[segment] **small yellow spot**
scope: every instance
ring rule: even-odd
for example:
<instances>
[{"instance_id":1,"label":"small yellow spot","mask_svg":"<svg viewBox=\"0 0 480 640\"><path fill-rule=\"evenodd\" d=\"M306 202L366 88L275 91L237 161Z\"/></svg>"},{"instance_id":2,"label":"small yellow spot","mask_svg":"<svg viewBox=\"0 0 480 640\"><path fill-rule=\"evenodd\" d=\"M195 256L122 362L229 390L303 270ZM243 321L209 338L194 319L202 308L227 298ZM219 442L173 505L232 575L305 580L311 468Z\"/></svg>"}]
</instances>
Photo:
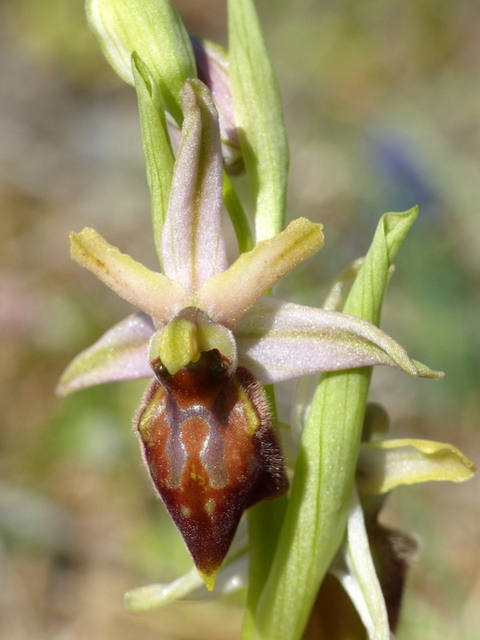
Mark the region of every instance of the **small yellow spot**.
<instances>
[{"instance_id":1,"label":"small yellow spot","mask_svg":"<svg viewBox=\"0 0 480 640\"><path fill-rule=\"evenodd\" d=\"M181 512L182 516L186 518L190 517L191 513L191 509L189 507L183 506L181 508Z\"/></svg>"},{"instance_id":2,"label":"small yellow spot","mask_svg":"<svg viewBox=\"0 0 480 640\"><path fill-rule=\"evenodd\" d=\"M215 501L213 498L209 498L205 504L204 508L208 515L212 516L216 505Z\"/></svg>"},{"instance_id":3,"label":"small yellow spot","mask_svg":"<svg viewBox=\"0 0 480 640\"><path fill-rule=\"evenodd\" d=\"M195 481L198 485L202 487L206 486L206 479L204 475L203 474L199 474L195 471L191 471L190 474L190 478Z\"/></svg>"}]
</instances>

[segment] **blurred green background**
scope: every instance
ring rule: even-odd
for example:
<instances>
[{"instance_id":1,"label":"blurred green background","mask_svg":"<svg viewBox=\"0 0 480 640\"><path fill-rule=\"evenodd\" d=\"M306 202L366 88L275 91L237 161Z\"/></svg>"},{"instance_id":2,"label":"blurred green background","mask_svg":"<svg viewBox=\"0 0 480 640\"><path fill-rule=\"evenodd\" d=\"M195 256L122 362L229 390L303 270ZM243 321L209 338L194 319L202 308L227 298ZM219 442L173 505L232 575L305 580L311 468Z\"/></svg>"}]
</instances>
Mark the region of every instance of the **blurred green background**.
<instances>
[{"instance_id":1,"label":"blurred green background","mask_svg":"<svg viewBox=\"0 0 480 640\"><path fill-rule=\"evenodd\" d=\"M69 260L68 231L92 226L124 251L155 268L149 209L134 91L113 75L87 28L81 0L0 0L0 341L0 640L231 639L238 637L241 597L203 604L179 604L144 614L129 614L123 610L122 595L127 588L174 578L190 566L189 557L149 485L130 424L144 386L143 382L107 385L60 400L53 395L57 378L70 359L130 311L127 305ZM383 327L405 345L413 356L447 373L442 382L419 381L385 368L375 372L371 397L383 403L391 414L393 435L450 441L475 461L479 460L480 270L480 12L477 0L258 0L257 4L282 92L291 147L290 219L302 215L325 224L326 244L321 252L282 284L279 295L319 305L330 279L346 264L365 252L380 214L420 204L421 214L401 252L386 300ZM435 484L398 490L390 498L384 521L415 533L421 550L411 571L399 639L476 639L480 625L480 526L479 479L464 485ZM178 0L177 6L190 32L226 43L224 0Z\"/></svg>"}]
</instances>

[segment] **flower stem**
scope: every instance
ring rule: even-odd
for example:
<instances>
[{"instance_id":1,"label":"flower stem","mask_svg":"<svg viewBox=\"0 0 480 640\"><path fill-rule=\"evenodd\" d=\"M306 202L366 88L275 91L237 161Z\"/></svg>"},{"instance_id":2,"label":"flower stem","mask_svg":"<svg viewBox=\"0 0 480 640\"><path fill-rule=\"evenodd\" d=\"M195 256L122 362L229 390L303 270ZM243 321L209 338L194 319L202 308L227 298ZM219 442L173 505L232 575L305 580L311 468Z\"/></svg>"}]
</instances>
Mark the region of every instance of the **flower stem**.
<instances>
[{"instance_id":1,"label":"flower stem","mask_svg":"<svg viewBox=\"0 0 480 640\"><path fill-rule=\"evenodd\" d=\"M249 223L242 204L227 174L224 171L223 178L223 199L231 220L236 236L240 253L244 253L252 250L254 246L254 242Z\"/></svg>"}]
</instances>

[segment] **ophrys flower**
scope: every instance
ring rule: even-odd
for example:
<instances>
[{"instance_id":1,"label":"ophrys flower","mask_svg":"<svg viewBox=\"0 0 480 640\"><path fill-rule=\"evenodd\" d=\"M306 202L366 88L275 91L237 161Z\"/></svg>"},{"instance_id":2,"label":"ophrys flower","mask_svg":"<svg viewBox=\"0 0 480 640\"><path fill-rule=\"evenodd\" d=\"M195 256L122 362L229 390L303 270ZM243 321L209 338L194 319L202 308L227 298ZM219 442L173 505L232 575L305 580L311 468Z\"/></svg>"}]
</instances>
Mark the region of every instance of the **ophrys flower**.
<instances>
[{"instance_id":1,"label":"ophrys flower","mask_svg":"<svg viewBox=\"0 0 480 640\"><path fill-rule=\"evenodd\" d=\"M162 232L163 274L151 271L110 245L91 228L72 235L72 257L122 297L142 310L115 326L71 363L58 386L61 393L104 382L145 377L153 378L137 415L137 426L152 479L182 535L207 586L213 587L215 576L227 552L244 510L262 499L276 497L288 490L283 461L262 385L311 373L380 364L396 366L415 376L434 377L438 374L411 360L400 345L375 326L354 316L299 305L263 295L294 267L314 254L323 244L321 226L301 218L294 221L279 236L260 242L228 267L222 228L222 156L216 109L207 88L199 80L187 80L182 94L183 119L182 136L174 167L169 204Z\"/></svg>"}]
</instances>

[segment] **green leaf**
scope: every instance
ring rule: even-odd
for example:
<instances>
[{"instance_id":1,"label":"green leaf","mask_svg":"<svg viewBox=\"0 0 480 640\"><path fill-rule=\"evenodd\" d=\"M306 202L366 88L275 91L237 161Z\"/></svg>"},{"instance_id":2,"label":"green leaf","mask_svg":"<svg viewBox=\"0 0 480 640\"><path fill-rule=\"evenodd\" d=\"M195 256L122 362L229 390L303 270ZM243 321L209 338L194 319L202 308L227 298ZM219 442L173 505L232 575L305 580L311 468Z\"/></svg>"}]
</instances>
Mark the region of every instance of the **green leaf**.
<instances>
[{"instance_id":1,"label":"green leaf","mask_svg":"<svg viewBox=\"0 0 480 640\"><path fill-rule=\"evenodd\" d=\"M143 149L146 162L147 178L151 196L152 218L155 245L160 262L162 263L162 230L168 206L173 173L174 159L167 127L162 100L155 82L147 67L135 52L132 56L132 67L139 107Z\"/></svg>"},{"instance_id":2,"label":"green leaf","mask_svg":"<svg viewBox=\"0 0 480 640\"><path fill-rule=\"evenodd\" d=\"M352 492L370 377L370 368L325 374L318 385L305 426L301 446L292 484L291 494L276 553L266 585L257 602L255 625L245 629L243 639L252 638L259 640L298 640L302 634L320 585L344 537ZM344 311L378 323L390 266L417 214L417 209L403 213L386 214L380 221L372 244L348 297Z\"/></svg>"},{"instance_id":3,"label":"green leaf","mask_svg":"<svg viewBox=\"0 0 480 640\"><path fill-rule=\"evenodd\" d=\"M359 275L355 281L343 311L352 315L356 315L378 325L380 320L380 315L383 298L389 280L389 270L410 228L418 215L418 206L408 211L400 213L395 212L386 214L381 218L377 227L373 242Z\"/></svg>"},{"instance_id":4,"label":"green leaf","mask_svg":"<svg viewBox=\"0 0 480 640\"><path fill-rule=\"evenodd\" d=\"M240 141L249 183L256 210L256 242L275 236L282 230L284 222L289 156L279 90L261 32L253 1L249 0L228 0L229 32L229 61L235 120L240 133Z\"/></svg>"},{"instance_id":5,"label":"green leaf","mask_svg":"<svg viewBox=\"0 0 480 640\"><path fill-rule=\"evenodd\" d=\"M134 84L131 65L132 52L136 51L149 68L159 87L167 110L180 125L183 120L180 105L180 91L186 79L190 77L196 77L196 67L189 37L179 16L168 0L86 0L87 15L90 27L99 42L105 56L113 68L123 80L132 85Z\"/></svg>"}]
</instances>

